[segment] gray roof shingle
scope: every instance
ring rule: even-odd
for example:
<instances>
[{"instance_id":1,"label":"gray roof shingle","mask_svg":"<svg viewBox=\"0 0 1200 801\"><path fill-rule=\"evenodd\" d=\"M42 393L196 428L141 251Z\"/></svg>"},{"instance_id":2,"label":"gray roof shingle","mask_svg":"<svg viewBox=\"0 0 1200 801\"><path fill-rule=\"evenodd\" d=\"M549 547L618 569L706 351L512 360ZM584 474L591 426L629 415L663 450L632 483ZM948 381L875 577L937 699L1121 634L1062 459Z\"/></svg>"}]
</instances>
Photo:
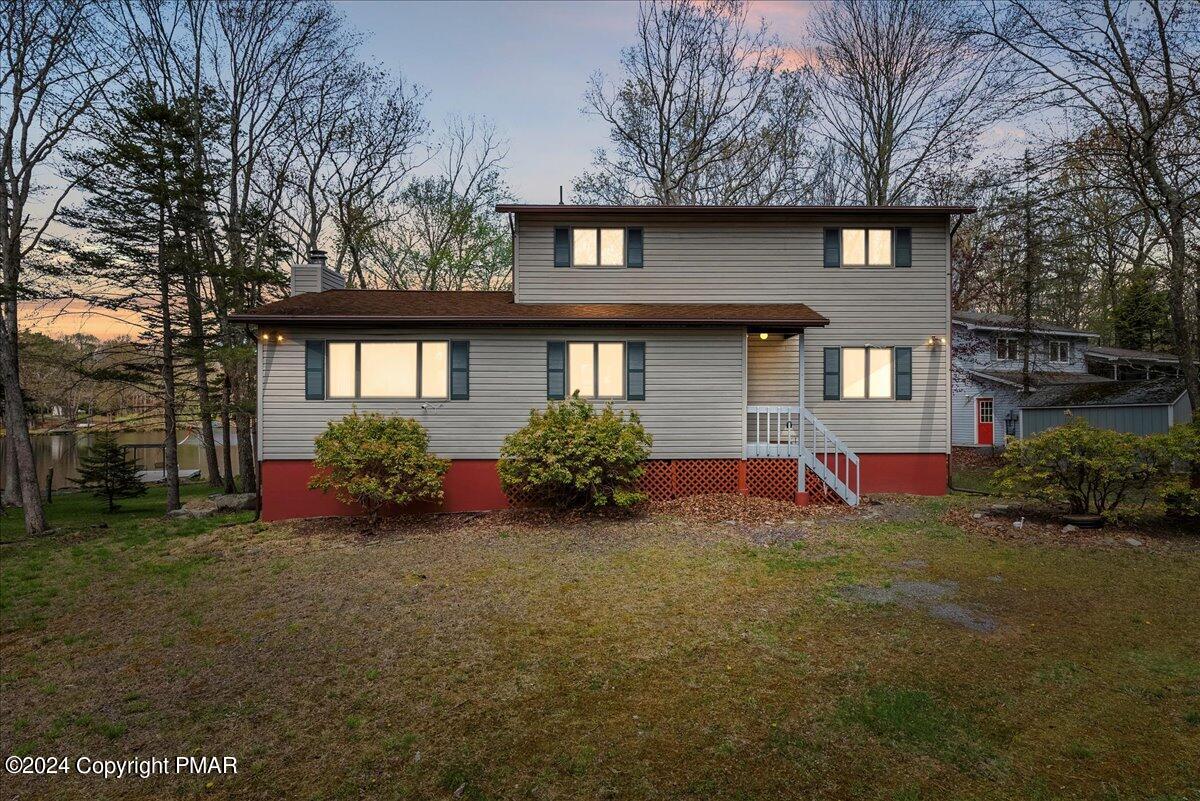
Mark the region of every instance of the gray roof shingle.
<instances>
[{"instance_id":1,"label":"gray roof shingle","mask_svg":"<svg viewBox=\"0 0 1200 801\"><path fill-rule=\"evenodd\" d=\"M1127 381L1068 386L1050 386L1034 392L1021 403L1021 408L1048 408L1146 405L1166 405L1174 403L1184 393L1184 385L1181 379L1169 378L1149 381Z\"/></svg>"}]
</instances>

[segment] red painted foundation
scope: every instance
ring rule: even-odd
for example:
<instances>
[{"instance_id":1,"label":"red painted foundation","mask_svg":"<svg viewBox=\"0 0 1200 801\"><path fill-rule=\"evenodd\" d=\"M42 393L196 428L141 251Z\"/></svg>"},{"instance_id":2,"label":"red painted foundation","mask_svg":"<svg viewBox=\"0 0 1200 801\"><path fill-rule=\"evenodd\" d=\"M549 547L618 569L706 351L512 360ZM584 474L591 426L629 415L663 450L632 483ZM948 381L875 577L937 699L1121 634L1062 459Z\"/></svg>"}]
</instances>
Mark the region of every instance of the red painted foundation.
<instances>
[{"instance_id":1,"label":"red painted foundation","mask_svg":"<svg viewBox=\"0 0 1200 801\"><path fill-rule=\"evenodd\" d=\"M360 513L359 508L338 502L332 495L308 488L308 483L314 472L312 462L304 460L270 460L261 463L262 489L261 520L268 521L296 518L352 515ZM454 460L444 478L444 499L440 505L420 504L404 511L456 512L485 511L507 508L510 504L501 489L495 460Z\"/></svg>"},{"instance_id":2,"label":"red painted foundation","mask_svg":"<svg viewBox=\"0 0 1200 801\"><path fill-rule=\"evenodd\" d=\"M813 502L812 492L796 492L794 459L706 459L702 460L651 460L642 484L655 499L684 496L692 494L734 492L791 501L801 505ZM310 460L272 460L261 463L262 489L262 521L310 517L354 515L360 512L356 507L340 503L331 495L307 488L314 471ZM862 492L943 495L947 492L948 458L945 454L860 454ZM503 509L511 505L500 487L495 460L454 460L444 479L444 501L439 505L422 504L403 510L413 512L461 512Z\"/></svg>"}]
</instances>

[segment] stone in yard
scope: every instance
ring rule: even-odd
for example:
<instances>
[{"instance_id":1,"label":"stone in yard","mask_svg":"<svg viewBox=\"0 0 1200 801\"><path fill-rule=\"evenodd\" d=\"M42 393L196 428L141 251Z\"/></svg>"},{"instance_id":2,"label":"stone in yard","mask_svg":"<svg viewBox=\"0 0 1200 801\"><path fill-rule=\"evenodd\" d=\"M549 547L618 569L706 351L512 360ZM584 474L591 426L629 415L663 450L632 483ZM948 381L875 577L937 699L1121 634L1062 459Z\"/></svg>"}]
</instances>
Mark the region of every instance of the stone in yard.
<instances>
[{"instance_id":1,"label":"stone in yard","mask_svg":"<svg viewBox=\"0 0 1200 801\"><path fill-rule=\"evenodd\" d=\"M1024 523L1024 517L1018 520L1013 522L1012 527L1016 529L1023 529Z\"/></svg>"},{"instance_id":2,"label":"stone in yard","mask_svg":"<svg viewBox=\"0 0 1200 801\"><path fill-rule=\"evenodd\" d=\"M972 519L979 520L985 517L984 513L978 511L971 514Z\"/></svg>"},{"instance_id":3,"label":"stone in yard","mask_svg":"<svg viewBox=\"0 0 1200 801\"><path fill-rule=\"evenodd\" d=\"M1072 524L1067 524L1061 528L1062 533L1069 533L1074 532L1079 530L1078 527Z\"/></svg>"},{"instance_id":4,"label":"stone in yard","mask_svg":"<svg viewBox=\"0 0 1200 801\"><path fill-rule=\"evenodd\" d=\"M219 513L255 510L257 502L256 495L252 493L240 493L238 494L217 494L209 496L208 500L214 504Z\"/></svg>"},{"instance_id":5,"label":"stone in yard","mask_svg":"<svg viewBox=\"0 0 1200 801\"><path fill-rule=\"evenodd\" d=\"M1142 545L1143 543L1141 540L1131 537L1124 540L1126 544L1137 547Z\"/></svg>"}]
</instances>

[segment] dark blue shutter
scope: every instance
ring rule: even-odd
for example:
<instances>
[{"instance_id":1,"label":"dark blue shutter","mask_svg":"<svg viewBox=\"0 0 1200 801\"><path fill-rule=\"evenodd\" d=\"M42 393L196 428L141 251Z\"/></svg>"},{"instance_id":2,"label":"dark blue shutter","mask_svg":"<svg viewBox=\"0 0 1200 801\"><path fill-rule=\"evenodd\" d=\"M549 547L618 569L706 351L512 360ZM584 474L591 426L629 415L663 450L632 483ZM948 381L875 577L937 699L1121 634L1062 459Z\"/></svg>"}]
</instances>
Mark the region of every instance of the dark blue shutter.
<instances>
[{"instance_id":1,"label":"dark blue shutter","mask_svg":"<svg viewBox=\"0 0 1200 801\"><path fill-rule=\"evenodd\" d=\"M841 264L840 241L840 229L834 228L826 228L824 231L824 255L823 266L826 268L840 268Z\"/></svg>"},{"instance_id":2,"label":"dark blue shutter","mask_svg":"<svg viewBox=\"0 0 1200 801\"><path fill-rule=\"evenodd\" d=\"M563 227L556 227L554 230L554 265L556 268L561 267L569 267L571 254L570 229Z\"/></svg>"},{"instance_id":3,"label":"dark blue shutter","mask_svg":"<svg viewBox=\"0 0 1200 801\"><path fill-rule=\"evenodd\" d=\"M325 340L305 340L305 398L312 400L325 399Z\"/></svg>"},{"instance_id":4,"label":"dark blue shutter","mask_svg":"<svg viewBox=\"0 0 1200 801\"><path fill-rule=\"evenodd\" d=\"M628 342L626 348L627 363L626 367L627 377L626 381L627 391L627 399L632 400L645 400L645 342Z\"/></svg>"},{"instance_id":5,"label":"dark blue shutter","mask_svg":"<svg viewBox=\"0 0 1200 801\"><path fill-rule=\"evenodd\" d=\"M899 268L911 268L912 264L912 228L897 228L895 231L895 266Z\"/></svg>"},{"instance_id":6,"label":"dark blue shutter","mask_svg":"<svg viewBox=\"0 0 1200 801\"><path fill-rule=\"evenodd\" d=\"M450 400L469 400L469 363L470 341L451 341L450 346Z\"/></svg>"},{"instance_id":7,"label":"dark blue shutter","mask_svg":"<svg viewBox=\"0 0 1200 801\"><path fill-rule=\"evenodd\" d=\"M894 350L895 396L897 400L912 400L912 347L896 347Z\"/></svg>"},{"instance_id":8,"label":"dark blue shutter","mask_svg":"<svg viewBox=\"0 0 1200 801\"><path fill-rule=\"evenodd\" d=\"M643 252L643 228L628 228L626 234L626 241L627 253L626 255L627 267L632 268L642 268L644 259Z\"/></svg>"},{"instance_id":9,"label":"dark blue shutter","mask_svg":"<svg viewBox=\"0 0 1200 801\"><path fill-rule=\"evenodd\" d=\"M823 399L828 400L840 400L840 366L841 356L840 349L835 347L826 347L824 351L824 370Z\"/></svg>"},{"instance_id":10,"label":"dark blue shutter","mask_svg":"<svg viewBox=\"0 0 1200 801\"><path fill-rule=\"evenodd\" d=\"M554 400L560 400L565 398L565 372L566 350L565 343L561 341L549 341L547 345L547 398Z\"/></svg>"}]
</instances>

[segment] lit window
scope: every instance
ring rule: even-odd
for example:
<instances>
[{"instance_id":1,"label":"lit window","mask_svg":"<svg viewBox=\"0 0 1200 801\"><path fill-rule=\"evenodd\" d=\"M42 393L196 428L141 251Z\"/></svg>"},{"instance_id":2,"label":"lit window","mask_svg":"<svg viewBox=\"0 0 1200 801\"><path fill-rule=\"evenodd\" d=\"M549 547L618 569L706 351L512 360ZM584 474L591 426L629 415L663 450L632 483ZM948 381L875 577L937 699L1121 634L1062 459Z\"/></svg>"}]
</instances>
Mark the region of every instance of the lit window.
<instances>
[{"instance_id":1,"label":"lit window","mask_svg":"<svg viewBox=\"0 0 1200 801\"><path fill-rule=\"evenodd\" d=\"M418 345L414 342L362 342L360 346L360 377L359 398L388 398L417 397L417 361Z\"/></svg>"},{"instance_id":2,"label":"lit window","mask_svg":"<svg viewBox=\"0 0 1200 801\"><path fill-rule=\"evenodd\" d=\"M328 397L333 398L448 398L448 342L407 342L371 341L367 342L329 342L328 347Z\"/></svg>"},{"instance_id":3,"label":"lit window","mask_svg":"<svg viewBox=\"0 0 1200 801\"><path fill-rule=\"evenodd\" d=\"M568 345L569 394L579 391L580 398L619 398L624 396L624 374L625 368L624 343L618 342L573 342Z\"/></svg>"},{"instance_id":4,"label":"lit window","mask_svg":"<svg viewBox=\"0 0 1200 801\"><path fill-rule=\"evenodd\" d=\"M574 266L598 266L598 229L588 229L578 228L573 230L573 249L572 253Z\"/></svg>"},{"instance_id":5,"label":"lit window","mask_svg":"<svg viewBox=\"0 0 1200 801\"><path fill-rule=\"evenodd\" d=\"M843 352L844 385L843 398L866 398L866 348L845 348Z\"/></svg>"},{"instance_id":6,"label":"lit window","mask_svg":"<svg viewBox=\"0 0 1200 801\"><path fill-rule=\"evenodd\" d=\"M570 379L569 394L574 394L577 390L581 397L595 397L595 376L594 343L569 343L568 358Z\"/></svg>"},{"instance_id":7,"label":"lit window","mask_svg":"<svg viewBox=\"0 0 1200 801\"><path fill-rule=\"evenodd\" d=\"M893 263L893 238L891 229L848 229L841 229L842 245L842 267L891 267Z\"/></svg>"},{"instance_id":8,"label":"lit window","mask_svg":"<svg viewBox=\"0 0 1200 801\"><path fill-rule=\"evenodd\" d=\"M427 398L448 398L448 356L449 344L445 342L426 342L422 344L421 361L421 396Z\"/></svg>"},{"instance_id":9,"label":"lit window","mask_svg":"<svg viewBox=\"0 0 1200 801\"><path fill-rule=\"evenodd\" d=\"M862 229L842 229L842 261L844 266L862 265L866 264L866 245L865 236L866 232Z\"/></svg>"},{"instance_id":10,"label":"lit window","mask_svg":"<svg viewBox=\"0 0 1200 801\"><path fill-rule=\"evenodd\" d=\"M597 371L598 381L598 396L603 397L621 397L624 393L624 348L623 343L598 343Z\"/></svg>"},{"instance_id":11,"label":"lit window","mask_svg":"<svg viewBox=\"0 0 1200 801\"><path fill-rule=\"evenodd\" d=\"M600 266L623 266L625 258L625 231L621 229L600 229Z\"/></svg>"},{"instance_id":12,"label":"lit window","mask_svg":"<svg viewBox=\"0 0 1200 801\"><path fill-rule=\"evenodd\" d=\"M843 391L841 396L848 399L875 398L892 398L893 369L892 348L842 348Z\"/></svg>"},{"instance_id":13,"label":"lit window","mask_svg":"<svg viewBox=\"0 0 1200 801\"><path fill-rule=\"evenodd\" d=\"M869 241L868 266L891 266L892 260L892 231L888 229L873 229L868 232Z\"/></svg>"},{"instance_id":14,"label":"lit window","mask_svg":"<svg viewBox=\"0 0 1200 801\"><path fill-rule=\"evenodd\" d=\"M329 397L337 398L356 397L356 343L350 342L332 342L328 344Z\"/></svg>"},{"instance_id":15,"label":"lit window","mask_svg":"<svg viewBox=\"0 0 1200 801\"><path fill-rule=\"evenodd\" d=\"M873 398L881 398L892 397L892 352L890 348L871 348L869 352L869 380L868 395Z\"/></svg>"},{"instance_id":16,"label":"lit window","mask_svg":"<svg viewBox=\"0 0 1200 801\"><path fill-rule=\"evenodd\" d=\"M625 230L620 228L574 228L572 238L573 245L572 254L572 265L579 267L623 267L625 263Z\"/></svg>"}]
</instances>

